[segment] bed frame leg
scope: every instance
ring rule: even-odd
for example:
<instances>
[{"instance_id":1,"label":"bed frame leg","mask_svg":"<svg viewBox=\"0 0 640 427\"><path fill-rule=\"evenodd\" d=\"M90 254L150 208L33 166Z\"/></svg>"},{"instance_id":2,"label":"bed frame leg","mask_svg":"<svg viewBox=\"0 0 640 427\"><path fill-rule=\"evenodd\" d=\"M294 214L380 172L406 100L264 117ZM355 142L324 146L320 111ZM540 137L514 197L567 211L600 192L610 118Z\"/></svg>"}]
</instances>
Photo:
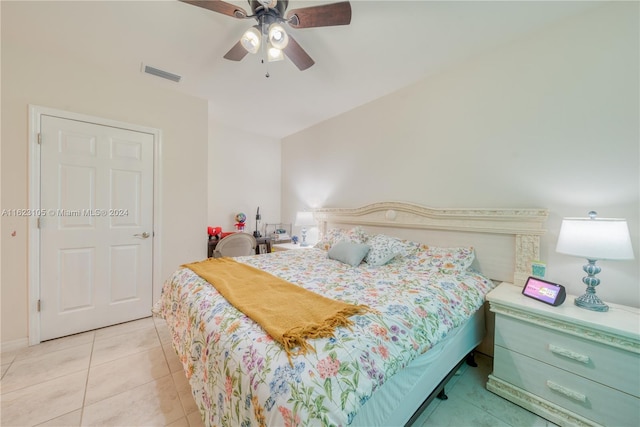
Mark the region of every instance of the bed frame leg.
<instances>
[{"instance_id":1,"label":"bed frame leg","mask_svg":"<svg viewBox=\"0 0 640 427\"><path fill-rule=\"evenodd\" d=\"M412 426L414 422L418 419L420 415L424 410L433 400L437 398L440 400L447 400L448 398L445 392L445 385L455 374L465 361L469 366L477 367L477 363L475 361L473 351L465 357L460 360L457 364L446 376L430 394L407 422L404 427Z\"/></svg>"},{"instance_id":2,"label":"bed frame leg","mask_svg":"<svg viewBox=\"0 0 640 427\"><path fill-rule=\"evenodd\" d=\"M466 356L465 361L468 365L472 367L476 367L478 366L476 361L475 360L475 353L472 351ZM443 386L436 396L439 400L446 400L449 398L448 397L445 392L445 387Z\"/></svg>"},{"instance_id":3,"label":"bed frame leg","mask_svg":"<svg viewBox=\"0 0 640 427\"><path fill-rule=\"evenodd\" d=\"M467 365L471 366L472 367L476 367L478 366L476 361L475 360L475 355L473 351L467 355L466 360Z\"/></svg>"}]
</instances>

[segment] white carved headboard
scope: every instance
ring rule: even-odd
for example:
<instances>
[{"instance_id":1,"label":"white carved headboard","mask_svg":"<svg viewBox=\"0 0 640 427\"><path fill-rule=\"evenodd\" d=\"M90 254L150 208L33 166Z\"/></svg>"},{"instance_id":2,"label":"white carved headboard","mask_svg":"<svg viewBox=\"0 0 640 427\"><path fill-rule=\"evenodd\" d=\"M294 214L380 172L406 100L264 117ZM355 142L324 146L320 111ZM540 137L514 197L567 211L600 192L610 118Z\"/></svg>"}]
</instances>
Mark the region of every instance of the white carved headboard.
<instances>
[{"instance_id":1,"label":"white carved headboard","mask_svg":"<svg viewBox=\"0 0 640 427\"><path fill-rule=\"evenodd\" d=\"M434 246L473 246L476 252L477 266L483 274L494 280L511 282L522 286L531 272L531 262L539 259L540 236L545 233L544 224L548 216L547 209L437 209L404 202L380 202L357 208L320 208L314 210L314 217L319 223L320 231L323 235L330 227L361 226L370 233L381 233Z\"/></svg>"}]
</instances>

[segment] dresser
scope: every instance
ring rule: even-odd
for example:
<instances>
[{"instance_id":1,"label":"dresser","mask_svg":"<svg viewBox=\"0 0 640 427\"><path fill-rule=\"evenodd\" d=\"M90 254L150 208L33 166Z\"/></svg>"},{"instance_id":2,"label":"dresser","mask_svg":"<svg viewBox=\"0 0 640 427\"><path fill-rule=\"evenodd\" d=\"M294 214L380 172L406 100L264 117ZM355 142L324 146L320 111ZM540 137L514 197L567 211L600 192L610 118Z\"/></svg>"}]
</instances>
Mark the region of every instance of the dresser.
<instances>
[{"instance_id":1,"label":"dresser","mask_svg":"<svg viewBox=\"0 0 640 427\"><path fill-rule=\"evenodd\" d=\"M609 303L609 312L595 312L576 307L573 303L575 296L568 295L564 304L557 308L521 295L522 288L508 283L503 283L487 295L491 311L495 313L494 366L486 386L488 390L561 426L640 426L640 309Z\"/></svg>"}]
</instances>

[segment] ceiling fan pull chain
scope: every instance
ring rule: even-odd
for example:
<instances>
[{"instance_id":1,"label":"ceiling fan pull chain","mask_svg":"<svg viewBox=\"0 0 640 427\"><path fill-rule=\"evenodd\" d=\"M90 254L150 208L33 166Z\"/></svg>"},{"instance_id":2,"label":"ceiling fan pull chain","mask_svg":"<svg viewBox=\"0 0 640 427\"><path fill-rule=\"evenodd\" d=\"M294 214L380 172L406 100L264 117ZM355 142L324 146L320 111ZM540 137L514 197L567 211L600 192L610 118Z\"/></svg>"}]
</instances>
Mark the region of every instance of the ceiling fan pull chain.
<instances>
[{"instance_id":1,"label":"ceiling fan pull chain","mask_svg":"<svg viewBox=\"0 0 640 427\"><path fill-rule=\"evenodd\" d=\"M267 49L268 49L267 43L264 42L264 35L266 32L266 24L265 20L264 15L260 17L260 24L262 37L261 50L262 57L261 59L261 63L265 64L266 69L265 78L270 78L269 69L268 53Z\"/></svg>"},{"instance_id":2,"label":"ceiling fan pull chain","mask_svg":"<svg viewBox=\"0 0 640 427\"><path fill-rule=\"evenodd\" d=\"M268 78L270 77L269 70L269 61L265 61L263 57L262 61L265 65L266 69L266 72L265 77Z\"/></svg>"}]
</instances>

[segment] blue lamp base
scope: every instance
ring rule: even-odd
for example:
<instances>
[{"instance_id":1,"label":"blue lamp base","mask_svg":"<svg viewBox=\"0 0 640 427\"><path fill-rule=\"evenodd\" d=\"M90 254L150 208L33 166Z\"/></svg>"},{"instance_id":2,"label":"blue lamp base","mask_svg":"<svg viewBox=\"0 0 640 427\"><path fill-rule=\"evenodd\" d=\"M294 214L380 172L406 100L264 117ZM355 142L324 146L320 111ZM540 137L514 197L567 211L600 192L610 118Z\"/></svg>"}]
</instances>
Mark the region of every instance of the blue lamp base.
<instances>
[{"instance_id":1,"label":"blue lamp base","mask_svg":"<svg viewBox=\"0 0 640 427\"><path fill-rule=\"evenodd\" d=\"M588 260L588 264L583 265L583 269L588 275L581 280L587 285L586 293L578 297L574 301L575 305L579 307L593 311L601 312L605 312L609 310L609 307L598 297L596 295L595 287L600 284L600 280L594 276L601 272L601 268L595 265L596 260Z\"/></svg>"},{"instance_id":2,"label":"blue lamp base","mask_svg":"<svg viewBox=\"0 0 640 427\"><path fill-rule=\"evenodd\" d=\"M602 302L600 298L595 295L595 290L593 291L594 293L589 293L589 287L586 293L579 297L575 298L574 302L576 306L593 311L604 312L609 311L609 306Z\"/></svg>"},{"instance_id":3,"label":"blue lamp base","mask_svg":"<svg viewBox=\"0 0 640 427\"><path fill-rule=\"evenodd\" d=\"M309 244L306 240L306 235L307 231L305 227L303 227L301 231L302 239L301 243L300 244L301 247L308 247L309 245Z\"/></svg>"}]
</instances>

